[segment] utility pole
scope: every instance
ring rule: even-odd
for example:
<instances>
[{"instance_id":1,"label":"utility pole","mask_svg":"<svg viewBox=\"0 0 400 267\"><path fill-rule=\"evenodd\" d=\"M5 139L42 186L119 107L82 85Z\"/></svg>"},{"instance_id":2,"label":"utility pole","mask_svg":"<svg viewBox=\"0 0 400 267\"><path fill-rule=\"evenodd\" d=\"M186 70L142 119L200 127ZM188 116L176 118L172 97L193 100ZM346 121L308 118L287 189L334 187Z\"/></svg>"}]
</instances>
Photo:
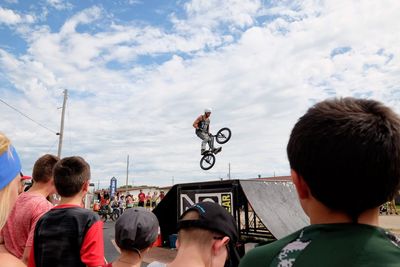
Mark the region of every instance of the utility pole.
<instances>
[{"instance_id":1,"label":"utility pole","mask_svg":"<svg viewBox=\"0 0 400 267\"><path fill-rule=\"evenodd\" d=\"M127 155L127 165L126 180L126 195L128 195L128 184L129 170L129 155Z\"/></svg>"},{"instance_id":2,"label":"utility pole","mask_svg":"<svg viewBox=\"0 0 400 267\"><path fill-rule=\"evenodd\" d=\"M59 139L58 152L57 154L60 159L61 155L62 145L63 140L64 124L65 111L67 98L68 94L68 90L66 89L65 88L63 92L64 94L64 98L63 102L62 111L61 121L60 132L56 134L59 135Z\"/></svg>"}]
</instances>

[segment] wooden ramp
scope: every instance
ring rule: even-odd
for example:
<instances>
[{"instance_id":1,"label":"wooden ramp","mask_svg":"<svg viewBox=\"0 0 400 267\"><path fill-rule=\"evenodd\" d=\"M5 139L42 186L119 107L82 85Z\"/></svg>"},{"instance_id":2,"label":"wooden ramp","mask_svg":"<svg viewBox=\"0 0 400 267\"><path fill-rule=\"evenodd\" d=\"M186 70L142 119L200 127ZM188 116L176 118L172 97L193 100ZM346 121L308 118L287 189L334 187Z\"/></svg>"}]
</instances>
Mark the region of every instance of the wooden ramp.
<instances>
[{"instance_id":1,"label":"wooden ramp","mask_svg":"<svg viewBox=\"0 0 400 267\"><path fill-rule=\"evenodd\" d=\"M240 180L240 184L245 195L249 203L258 217L275 238L279 239L309 224L308 218L303 211L300 205L294 185L290 182L284 182L259 180Z\"/></svg>"}]
</instances>

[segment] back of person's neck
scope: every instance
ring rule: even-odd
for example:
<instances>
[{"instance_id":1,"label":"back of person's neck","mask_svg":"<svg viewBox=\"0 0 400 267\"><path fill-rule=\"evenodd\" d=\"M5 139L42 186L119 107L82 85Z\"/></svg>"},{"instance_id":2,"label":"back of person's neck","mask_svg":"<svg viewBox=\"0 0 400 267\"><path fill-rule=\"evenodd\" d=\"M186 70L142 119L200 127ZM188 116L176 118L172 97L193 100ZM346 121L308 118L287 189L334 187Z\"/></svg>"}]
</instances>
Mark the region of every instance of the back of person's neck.
<instances>
[{"instance_id":1,"label":"back of person's neck","mask_svg":"<svg viewBox=\"0 0 400 267\"><path fill-rule=\"evenodd\" d=\"M27 191L32 194L36 194L41 195L46 198L47 197L54 191L54 187L52 186L51 182L44 183L40 182L34 182L32 186L32 187Z\"/></svg>"},{"instance_id":2,"label":"back of person's neck","mask_svg":"<svg viewBox=\"0 0 400 267\"><path fill-rule=\"evenodd\" d=\"M178 250L177 256L175 258L171 263L166 266L169 267L184 267L188 266L193 267L204 267L209 265L210 256L205 256L205 251L195 246L181 246Z\"/></svg>"},{"instance_id":3,"label":"back of person's neck","mask_svg":"<svg viewBox=\"0 0 400 267\"><path fill-rule=\"evenodd\" d=\"M346 223L354 223L351 217L347 214L343 212L333 210L327 207L318 201L314 203L307 209L308 211L307 213L310 219L310 224L325 224ZM374 208L365 211L359 215L356 223L377 226L379 225L379 212L378 208Z\"/></svg>"},{"instance_id":4,"label":"back of person's neck","mask_svg":"<svg viewBox=\"0 0 400 267\"><path fill-rule=\"evenodd\" d=\"M140 267L142 262L141 258L138 253L133 251L129 251L121 250L121 254L119 258L113 262L112 266L115 267Z\"/></svg>"},{"instance_id":5,"label":"back of person's neck","mask_svg":"<svg viewBox=\"0 0 400 267\"><path fill-rule=\"evenodd\" d=\"M71 197L61 197L61 199L59 205L73 205L82 206L82 198L81 194L76 195Z\"/></svg>"}]
</instances>

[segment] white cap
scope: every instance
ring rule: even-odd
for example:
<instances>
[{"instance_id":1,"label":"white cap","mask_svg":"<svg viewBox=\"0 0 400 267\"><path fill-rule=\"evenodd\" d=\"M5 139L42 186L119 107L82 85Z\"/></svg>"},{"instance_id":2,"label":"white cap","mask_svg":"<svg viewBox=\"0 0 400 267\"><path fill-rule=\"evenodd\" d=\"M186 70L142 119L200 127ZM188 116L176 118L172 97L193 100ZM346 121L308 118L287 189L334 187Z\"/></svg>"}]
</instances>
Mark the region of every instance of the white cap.
<instances>
[{"instance_id":1,"label":"white cap","mask_svg":"<svg viewBox=\"0 0 400 267\"><path fill-rule=\"evenodd\" d=\"M212 111L212 109L210 108L205 108L204 113L211 113Z\"/></svg>"}]
</instances>

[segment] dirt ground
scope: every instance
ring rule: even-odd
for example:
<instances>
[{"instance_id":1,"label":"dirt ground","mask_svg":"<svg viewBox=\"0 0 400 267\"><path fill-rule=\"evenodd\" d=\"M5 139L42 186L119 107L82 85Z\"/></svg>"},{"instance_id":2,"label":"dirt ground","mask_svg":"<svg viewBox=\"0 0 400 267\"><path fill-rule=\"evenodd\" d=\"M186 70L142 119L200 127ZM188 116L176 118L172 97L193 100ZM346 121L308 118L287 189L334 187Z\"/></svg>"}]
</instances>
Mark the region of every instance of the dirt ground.
<instances>
[{"instance_id":1,"label":"dirt ground","mask_svg":"<svg viewBox=\"0 0 400 267\"><path fill-rule=\"evenodd\" d=\"M400 237L400 216L398 215L382 215L384 216L379 216L379 222L381 227L389 230L394 233L398 236Z\"/></svg>"}]
</instances>

